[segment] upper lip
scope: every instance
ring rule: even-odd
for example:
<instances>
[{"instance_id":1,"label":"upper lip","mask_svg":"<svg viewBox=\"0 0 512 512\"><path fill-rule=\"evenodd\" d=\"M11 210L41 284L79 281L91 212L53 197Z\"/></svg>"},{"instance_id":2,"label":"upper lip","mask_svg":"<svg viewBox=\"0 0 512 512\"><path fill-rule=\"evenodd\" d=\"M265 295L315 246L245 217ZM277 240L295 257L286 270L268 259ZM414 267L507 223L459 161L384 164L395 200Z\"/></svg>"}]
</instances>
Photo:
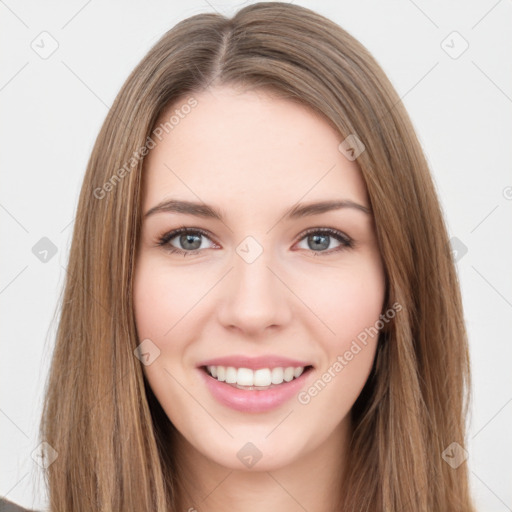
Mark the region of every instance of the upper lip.
<instances>
[{"instance_id":1,"label":"upper lip","mask_svg":"<svg viewBox=\"0 0 512 512\"><path fill-rule=\"evenodd\" d=\"M239 355L230 355L232 356L219 357L206 360L200 363L197 367L210 366L219 366L254 369L283 367L303 367L312 366L310 362L292 359L277 355L269 355L254 357Z\"/></svg>"}]
</instances>

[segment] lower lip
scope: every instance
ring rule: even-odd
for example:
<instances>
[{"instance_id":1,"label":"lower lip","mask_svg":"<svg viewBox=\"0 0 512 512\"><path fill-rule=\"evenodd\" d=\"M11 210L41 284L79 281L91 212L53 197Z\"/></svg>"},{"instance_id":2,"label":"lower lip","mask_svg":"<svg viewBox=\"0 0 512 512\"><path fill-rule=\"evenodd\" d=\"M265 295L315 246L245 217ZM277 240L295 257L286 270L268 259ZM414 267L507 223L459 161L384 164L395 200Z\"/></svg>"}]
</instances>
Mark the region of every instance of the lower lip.
<instances>
[{"instance_id":1,"label":"lower lip","mask_svg":"<svg viewBox=\"0 0 512 512\"><path fill-rule=\"evenodd\" d=\"M299 392L312 372L312 368L306 371L299 377L266 390L242 390L220 381L212 377L201 367L200 372L205 380L206 385L216 400L224 405L241 412L256 413L268 411L276 408L288 401Z\"/></svg>"}]
</instances>

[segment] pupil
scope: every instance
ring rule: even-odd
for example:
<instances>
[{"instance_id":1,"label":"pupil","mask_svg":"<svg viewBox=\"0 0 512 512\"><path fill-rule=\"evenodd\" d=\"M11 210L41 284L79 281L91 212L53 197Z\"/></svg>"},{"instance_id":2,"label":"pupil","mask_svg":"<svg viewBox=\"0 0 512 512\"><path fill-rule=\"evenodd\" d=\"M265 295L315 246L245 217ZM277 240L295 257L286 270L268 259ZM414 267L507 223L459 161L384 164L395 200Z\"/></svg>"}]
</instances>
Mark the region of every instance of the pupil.
<instances>
[{"instance_id":1,"label":"pupil","mask_svg":"<svg viewBox=\"0 0 512 512\"><path fill-rule=\"evenodd\" d=\"M314 244L318 244L314 247L312 247L310 243L310 248L319 248L319 244L320 244L320 248L325 249L327 249L329 245L329 240L328 242L329 235L313 235L309 238L311 238L314 240ZM324 240L323 244L321 240L322 239Z\"/></svg>"},{"instance_id":2,"label":"pupil","mask_svg":"<svg viewBox=\"0 0 512 512\"><path fill-rule=\"evenodd\" d=\"M201 244L200 237L199 235L187 234L180 236L180 243L181 243L183 247L194 250L199 248ZM195 242L196 242L194 247L187 246L187 245L190 241L194 246L194 238L196 239Z\"/></svg>"}]
</instances>

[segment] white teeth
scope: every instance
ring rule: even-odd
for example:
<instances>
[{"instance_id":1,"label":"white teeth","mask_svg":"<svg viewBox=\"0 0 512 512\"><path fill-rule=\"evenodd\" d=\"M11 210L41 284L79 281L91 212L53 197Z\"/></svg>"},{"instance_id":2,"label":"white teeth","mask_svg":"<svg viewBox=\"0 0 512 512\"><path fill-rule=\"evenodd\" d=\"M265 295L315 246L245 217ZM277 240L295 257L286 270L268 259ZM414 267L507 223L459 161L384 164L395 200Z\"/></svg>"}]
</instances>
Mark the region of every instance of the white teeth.
<instances>
[{"instance_id":1,"label":"white teeth","mask_svg":"<svg viewBox=\"0 0 512 512\"><path fill-rule=\"evenodd\" d=\"M236 379L236 383L243 386L253 386L254 384L254 373L252 370L245 368L240 368L237 370Z\"/></svg>"},{"instance_id":2,"label":"white teeth","mask_svg":"<svg viewBox=\"0 0 512 512\"><path fill-rule=\"evenodd\" d=\"M294 368L292 367L287 367L284 371L284 380L287 382L291 381L294 377Z\"/></svg>"},{"instance_id":3,"label":"white teeth","mask_svg":"<svg viewBox=\"0 0 512 512\"><path fill-rule=\"evenodd\" d=\"M266 368L264 369L260 369L253 371L254 377L253 381L254 379L253 385L256 386L270 386L271 382L271 373L270 369Z\"/></svg>"},{"instance_id":4,"label":"white teeth","mask_svg":"<svg viewBox=\"0 0 512 512\"><path fill-rule=\"evenodd\" d=\"M226 370L226 377L225 379L226 383L236 383L237 379L237 372L236 368L232 367L227 367Z\"/></svg>"},{"instance_id":5,"label":"white teeth","mask_svg":"<svg viewBox=\"0 0 512 512\"><path fill-rule=\"evenodd\" d=\"M294 370L294 378L297 378L303 373L304 369L303 367L296 367Z\"/></svg>"},{"instance_id":6,"label":"white teeth","mask_svg":"<svg viewBox=\"0 0 512 512\"><path fill-rule=\"evenodd\" d=\"M254 370L247 368L240 368L210 365L206 367L208 373L219 381L240 386L253 387L251 386L262 387L267 387L271 385L278 385L284 382L289 382L295 378L300 377L304 371L305 367L289 367L263 368Z\"/></svg>"},{"instance_id":7,"label":"white teeth","mask_svg":"<svg viewBox=\"0 0 512 512\"><path fill-rule=\"evenodd\" d=\"M280 367L272 369L272 384L280 384L283 382L284 370L282 367Z\"/></svg>"},{"instance_id":8,"label":"white teeth","mask_svg":"<svg viewBox=\"0 0 512 512\"><path fill-rule=\"evenodd\" d=\"M215 370L217 374L216 376L217 380L221 381L221 382L225 381L226 375L226 371L225 367L221 366L216 366L218 367L209 367L212 368L216 368L216 370ZM211 373L213 377L213 370Z\"/></svg>"}]
</instances>

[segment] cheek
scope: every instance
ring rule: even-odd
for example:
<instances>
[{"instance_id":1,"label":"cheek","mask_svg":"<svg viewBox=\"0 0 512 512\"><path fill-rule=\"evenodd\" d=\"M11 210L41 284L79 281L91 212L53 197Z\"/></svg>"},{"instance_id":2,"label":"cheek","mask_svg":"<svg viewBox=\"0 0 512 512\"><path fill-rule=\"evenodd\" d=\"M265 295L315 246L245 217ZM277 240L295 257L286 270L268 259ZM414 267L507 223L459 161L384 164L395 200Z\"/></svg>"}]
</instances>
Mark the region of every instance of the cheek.
<instances>
[{"instance_id":1,"label":"cheek","mask_svg":"<svg viewBox=\"0 0 512 512\"><path fill-rule=\"evenodd\" d=\"M363 388L371 372L379 337L377 325L382 309L385 291L385 282L380 272L368 272L364 279L353 273L337 283L336 289L325 303L325 319L334 335L328 333L320 338L325 357L315 379L310 386L302 391L297 398L303 410L305 420L310 425L309 430L321 429L326 435L337 427L348 414Z\"/></svg>"},{"instance_id":2,"label":"cheek","mask_svg":"<svg viewBox=\"0 0 512 512\"><path fill-rule=\"evenodd\" d=\"M159 354L150 365L144 365L143 370L152 387L158 387L159 381L163 381L168 393L173 380L171 374L183 381L183 371L191 332L196 326L190 323L190 319L198 310L200 297L206 293L208 284L199 272L195 272L195 282L191 275L179 268L164 264L156 258L142 255L137 262L134 278L133 293L134 313L137 333L139 342L148 339L157 347L155 349Z\"/></svg>"},{"instance_id":3,"label":"cheek","mask_svg":"<svg viewBox=\"0 0 512 512\"><path fill-rule=\"evenodd\" d=\"M133 298L136 329L139 343L147 344L141 346L150 347L151 352L157 355L147 364L143 364L142 369L155 395L165 410L167 403L181 398L172 375L181 380L181 376L177 375L176 370L180 365L184 347L180 345L180 337L178 333L180 325L175 326L184 313L179 314L183 307L183 296L175 291L179 288L179 278L163 266L157 265L148 258L141 257L137 263L134 279Z\"/></svg>"},{"instance_id":4,"label":"cheek","mask_svg":"<svg viewBox=\"0 0 512 512\"><path fill-rule=\"evenodd\" d=\"M154 339L159 344L170 335L170 331L173 327L185 314L190 307L187 303L192 302L195 293L186 290L194 290L199 291L196 286L185 279L185 273L176 270L149 260L142 257L137 265L134 280L133 298L135 318L139 339L146 338Z\"/></svg>"},{"instance_id":5,"label":"cheek","mask_svg":"<svg viewBox=\"0 0 512 512\"><path fill-rule=\"evenodd\" d=\"M184 411L187 405L187 399L178 383L184 380L181 371L182 357L185 347L180 343L180 339L184 338L179 335L180 324L176 325L186 312L183 295L179 290L186 290L185 283L180 283L183 279L176 271L142 256L138 260L134 277L133 298L135 319L138 338L140 342L149 338L157 348L158 355L150 364L141 366L153 392L170 419L174 422L179 418L173 418L172 411ZM195 413L190 411L189 417Z\"/></svg>"},{"instance_id":6,"label":"cheek","mask_svg":"<svg viewBox=\"0 0 512 512\"><path fill-rule=\"evenodd\" d=\"M376 273L368 272L364 277L353 274L346 279L340 289L336 301L333 301L333 305L331 313L336 320L334 329L344 344L348 338L354 338L375 325L379 318L384 304L385 284L380 274Z\"/></svg>"},{"instance_id":7,"label":"cheek","mask_svg":"<svg viewBox=\"0 0 512 512\"><path fill-rule=\"evenodd\" d=\"M320 337L333 349L342 350L346 344L377 322L382 311L385 293L385 278L383 269L378 257L364 257L352 264L321 275L317 274L306 279L303 289L304 302L315 312L324 325L323 329L326 334Z\"/></svg>"},{"instance_id":8,"label":"cheek","mask_svg":"<svg viewBox=\"0 0 512 512\"><path fill-rule=\"evenodd\" d=\"M322 343L325 356L313 389L308 391L303 403L314 398L318 407L322 408L335 406L342 415L348 412L362 389L371 371L379 336L379 320L384 303L385 291L385 275L379 257L363 260L359 264L338 271L326 288L330 291L320 295L321 299L316 305L323 321L329 327L330 333L323 328L325 334L317 338Z\"/></svg>"}]
</instances>

